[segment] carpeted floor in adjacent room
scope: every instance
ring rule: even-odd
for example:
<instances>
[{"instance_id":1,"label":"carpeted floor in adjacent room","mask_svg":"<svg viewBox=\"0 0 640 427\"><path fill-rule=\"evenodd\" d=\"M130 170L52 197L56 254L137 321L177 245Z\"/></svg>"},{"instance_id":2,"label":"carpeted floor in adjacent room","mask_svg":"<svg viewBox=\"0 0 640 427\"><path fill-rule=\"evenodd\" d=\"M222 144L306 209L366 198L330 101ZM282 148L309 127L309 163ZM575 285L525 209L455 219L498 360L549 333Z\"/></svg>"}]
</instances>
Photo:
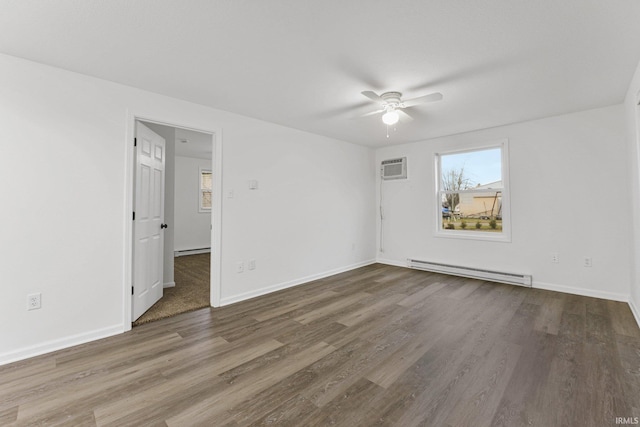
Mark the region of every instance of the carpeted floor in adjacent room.
<instances>
[{"instance_id":1,"label":"carpeted floor in adjacent room","mask_svg":"<svg viewBox=\"0 0 640 427\"><path fill-rule=\"evenodd\" d=\"M164 289L163 297L145 313L133 323L134 326L172 316L185 312L210 306L210 253L175 257L174 273L176 286Z\"/></svg>"}]
</instances>

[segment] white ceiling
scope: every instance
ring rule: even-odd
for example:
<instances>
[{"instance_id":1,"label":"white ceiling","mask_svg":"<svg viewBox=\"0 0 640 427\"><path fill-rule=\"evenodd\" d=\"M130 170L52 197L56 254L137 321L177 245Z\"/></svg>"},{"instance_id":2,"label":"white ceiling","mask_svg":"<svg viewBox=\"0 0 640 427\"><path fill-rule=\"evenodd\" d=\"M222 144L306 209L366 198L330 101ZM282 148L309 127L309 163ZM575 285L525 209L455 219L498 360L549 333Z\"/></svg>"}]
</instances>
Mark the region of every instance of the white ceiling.
<instances>
[{"instance_id":1,"label":"white ceiling","mask_svg":"<svg viewBox=\"0 0 640 427\"><path fill-rule=\"evenodd\" d=\"M175 154L178 156L199 158L212 160L212 135L186 129L176 128L176 145Z\"/></svg>"},{"instance_id":2,"label":"white ceiling","mask_svg":"<svg viewBox=\"0 0 640 427\"><path fill-rule=\"evenodd\" d=\"M213 146L212 135L192 130L163 125L156 123L142 122L154 131L162 133L166 135L168 131L175 129L175 140L173 141L175 145L175 155L178 156L212 160L212 150Z\"/></svg>"},{"instance_id":3,"label":"white ceiling","mask_svg":"<svg viewBox=\"0 0 640 427\"><path fill-rule=\"evenodd\" d=\"M0 0L0 52L303 130L361 144L375 146L419 140L620 103L640 57L640 2L636 0L547 0L525 1L503 0L314 0L182 0ZM411 98L437 91L445 95L442 101L410 109L416 120L407 124L399 123L389 139L379 117L351 118L377 108L360 93L365 90L380 92L396 90Z\"/></svg>"}]
</instances>

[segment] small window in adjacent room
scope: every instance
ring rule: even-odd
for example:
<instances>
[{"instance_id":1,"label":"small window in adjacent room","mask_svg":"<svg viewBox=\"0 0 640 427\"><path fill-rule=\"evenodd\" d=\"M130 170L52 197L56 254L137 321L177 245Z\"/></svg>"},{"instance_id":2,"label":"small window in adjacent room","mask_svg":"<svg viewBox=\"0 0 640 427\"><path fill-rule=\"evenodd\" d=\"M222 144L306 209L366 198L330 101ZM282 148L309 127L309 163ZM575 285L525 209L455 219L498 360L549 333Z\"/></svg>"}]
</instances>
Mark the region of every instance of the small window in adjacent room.
<instances>
[{"instance_id":1,"label":"small window in adjacent room","mask_svg":"<svg viewBox=\"0 0 640 427\"><path fill-rule=\"evenodd\" d=\"M212 206L212 174L211 170L204 169L200 168L199 199L200 200L199 209L200 212L211 212Z\"/></svg>"},{"instance_id":2,"label":"small window in adjacent room","mask_svg":"<svg viewBox=\"0 0 640 427\"><path fill-rule=\"evenodd\" d=\"M436 199L437 236L487 240L510 241L510 224L507 141L503 140L486 146L458 151L436 153L437 186Z\"/></svg>"}]
</instances>

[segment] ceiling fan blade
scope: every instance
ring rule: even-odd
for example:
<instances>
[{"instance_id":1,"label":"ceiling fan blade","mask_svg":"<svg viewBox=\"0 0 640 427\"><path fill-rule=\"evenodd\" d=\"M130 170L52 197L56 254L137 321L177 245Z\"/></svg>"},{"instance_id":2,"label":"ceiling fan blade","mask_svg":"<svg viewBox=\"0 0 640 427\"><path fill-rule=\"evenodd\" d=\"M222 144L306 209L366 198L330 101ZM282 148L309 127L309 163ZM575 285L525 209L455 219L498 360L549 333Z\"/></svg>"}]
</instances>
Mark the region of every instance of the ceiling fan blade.
<instances>
[{"instance_id":1,"label":"ceiling fan blade","mask_svg":"<svg viewBox=\"0 0 640 427\"><path fill-rule=\"evenodd\" d=\"M375 92L371 91L365 91L361 92L361 94L374 101L380 103L384 103L384 100L378 95Z\"/></svg>"},{"instance_id":2,"label":"ceiling fan blade","mask_svg":"<svg viewBox=\"0 0 640 427\"><path fill-rule=\"evenodd\" d=\"M375 115L381 113L385 111L385 109L382 109L378 110L363 114L358 116L359 117L365 117Z\"/></svg>"},{"instance_id":3,"label":"ceiling fan blade","mask_svg":"<svg viewBox=\"0 0 640 427\"><path fill-rule=\"evenodd\" d=\"M409 122L414 120L413 117L406 112L401 109L396 109L397 112L401 121L405 122Z\"/></svg>"},{"instance_id":4,"label":"ceiling fan blade","mask_svg":"<svg viewBox=\"0 0 640 427\"><path fill-rule=\"evenodd\" d=\"M426 95L408 100L404 101L403 102L404 107L410 107L421 104L431 102L438 101L443 99L443 94L437 92L427 95Z\"/></svg>"}]
</instances>

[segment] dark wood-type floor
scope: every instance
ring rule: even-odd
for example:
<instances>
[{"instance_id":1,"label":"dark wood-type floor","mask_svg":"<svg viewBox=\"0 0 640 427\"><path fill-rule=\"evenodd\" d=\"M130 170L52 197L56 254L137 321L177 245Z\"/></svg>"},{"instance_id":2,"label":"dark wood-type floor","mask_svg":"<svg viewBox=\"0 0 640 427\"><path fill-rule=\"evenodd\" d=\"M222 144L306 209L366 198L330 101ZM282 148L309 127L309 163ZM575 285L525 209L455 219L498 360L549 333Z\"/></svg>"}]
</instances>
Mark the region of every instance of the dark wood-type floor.
<instances>
[{"instance_id":1,"label":"dark wood-type floor","mask_svg":"<svg viewBox=\"0 0 640 427\"><path fill-rule=\"evenodd\" d=\"M374 265L220 309L203 309L137 327L128 333L10 365L0 367L0 425L219 426L269 425L309 426L320 425L362 426L616 426L615 417L640 417L640 332L627 305L623 303L441 275L388 266Z\"/></svg>"}]
</instances>

